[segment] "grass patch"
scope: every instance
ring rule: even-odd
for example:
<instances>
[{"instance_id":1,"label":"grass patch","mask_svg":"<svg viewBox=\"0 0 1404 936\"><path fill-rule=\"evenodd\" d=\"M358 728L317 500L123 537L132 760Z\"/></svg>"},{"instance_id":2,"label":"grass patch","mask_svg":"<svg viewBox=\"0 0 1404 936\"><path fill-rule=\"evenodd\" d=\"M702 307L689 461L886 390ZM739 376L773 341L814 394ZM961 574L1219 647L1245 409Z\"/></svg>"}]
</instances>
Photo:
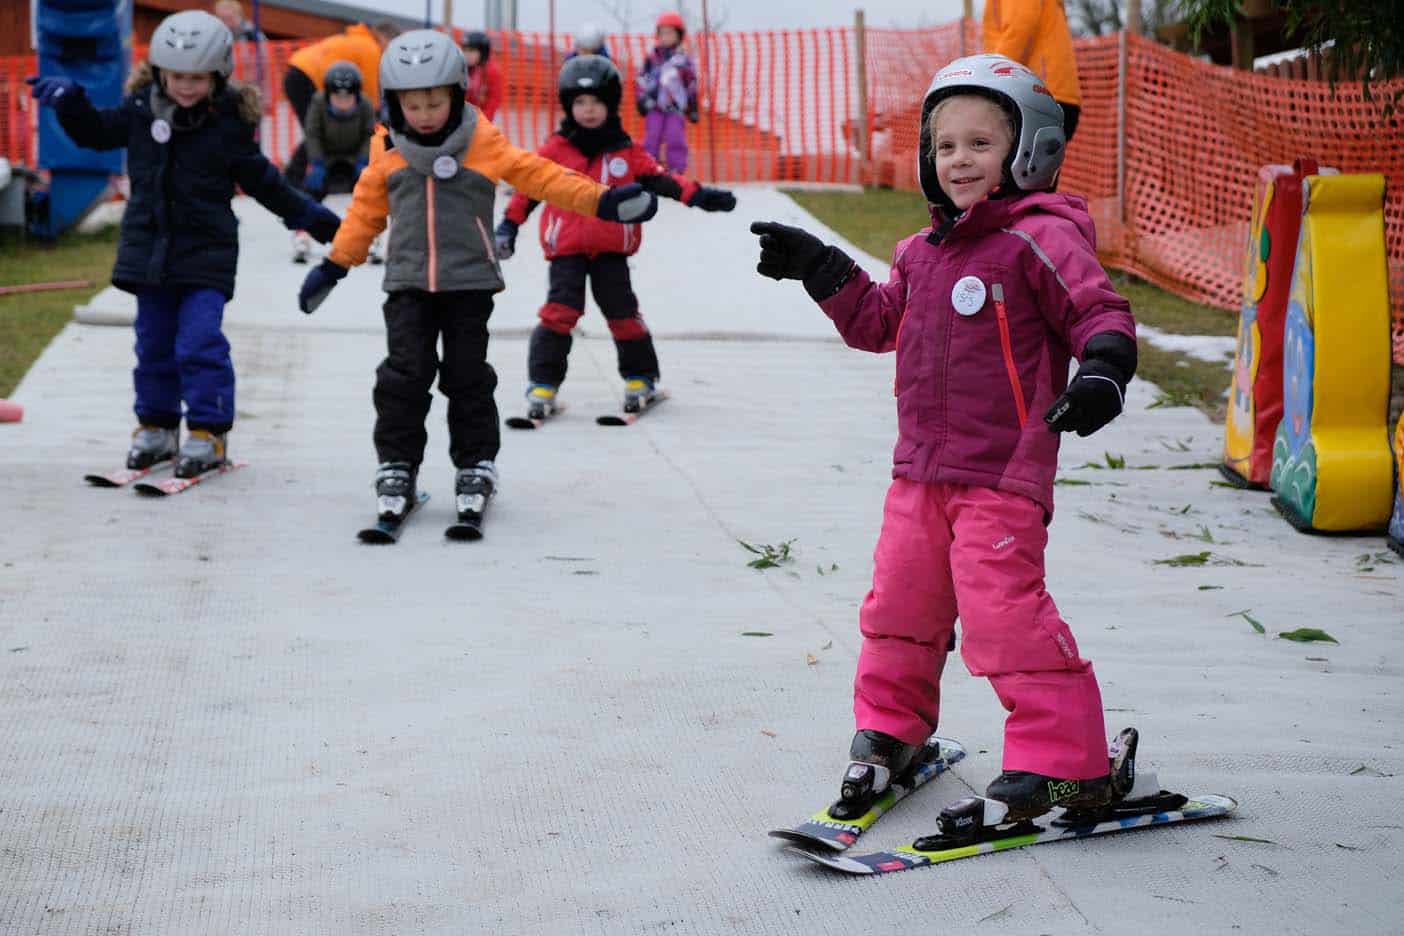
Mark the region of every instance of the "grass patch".
<instances>
[{"instance_id":1,"label":"grass patch","mask_svg":"<svg viewBox=\"0 0 1404 936\"><path fill-rule=\"evenodd\" d=\"M785 194L814 216L868 254L889 262L897 242L931 224L926 202L922 194L870 187L861 194L838 191L807 191L783 190Z\"/></svg>"},{"instance_id":2,"label":"grass patch","mask_svg":"<svg viewBox=\"0 0 1404 936\"><path fill-rule=\"evenodd\" d=\"M109 282L118 240L117 230L112 228L96 235L65 234L55 244L24 240L8 235L0 239L0 285L17 285L66 280L90 280L95 284L91 288L0 296L0 398L9 396L37 357L67 322L71 321L73 307L85 301Z\"/></svg>"}]
</instances>

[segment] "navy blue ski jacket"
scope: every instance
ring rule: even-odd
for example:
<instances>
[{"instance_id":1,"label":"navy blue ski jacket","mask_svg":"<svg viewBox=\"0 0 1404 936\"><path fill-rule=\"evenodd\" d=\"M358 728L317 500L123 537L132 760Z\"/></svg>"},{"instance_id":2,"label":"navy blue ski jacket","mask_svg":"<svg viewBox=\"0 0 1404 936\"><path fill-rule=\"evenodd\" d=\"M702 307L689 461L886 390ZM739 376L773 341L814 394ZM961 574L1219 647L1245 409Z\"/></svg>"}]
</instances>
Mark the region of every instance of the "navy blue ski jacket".
<instances>
[{"instance_id":1,"label":"navy blue ski jacket","mask_svg":"<svg viewBox=\"0 0 1404 936\"><path fill-rule=\"evenodd\" d=\"M238 253L238 221L230 205L237 186L284 220L290 229L313 228L318 206L288 184L260 151L254 136L258 118L257 91L234 82L223 88L208 103L189 109L178 108L150 82L132 88L118 107L97 110L84 94L65 95L55 110L65 132L80 146L101 150L126 147L130 190L111 282L129 293L154 287L213 288L229 299L233 296Z\"/></svg>"}]
</instances>

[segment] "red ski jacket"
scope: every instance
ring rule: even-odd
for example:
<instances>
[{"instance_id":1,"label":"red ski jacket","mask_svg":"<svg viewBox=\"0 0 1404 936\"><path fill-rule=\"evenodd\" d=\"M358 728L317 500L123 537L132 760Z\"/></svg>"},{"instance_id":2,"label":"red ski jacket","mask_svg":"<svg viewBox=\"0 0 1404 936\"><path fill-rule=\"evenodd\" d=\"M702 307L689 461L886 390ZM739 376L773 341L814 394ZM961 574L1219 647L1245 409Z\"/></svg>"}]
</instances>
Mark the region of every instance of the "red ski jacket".
<instances>
[{"instance_id":1,"label":"red ski jacket","mask_svg":"<svg viewBox=\"0 0 1404 936\"><path fill-rule=\"evenodd\" d=\"M661 196L670 197L687 204L700 186L696 181L667 171L639 145L631 142L625 147L587 157L560 133L552 135L537 153L610 188L638 182ZM606 253L634 254L641 247L641 225L607 221L564 210L548 204L543 213L540 226L540 241L547 260L569 255L595 256ZM505 217L520 226L524 224L537 203L518 191L506 207Z\"/></svg>"},{"instance_id":2,"label":"red ski jacket","mask_svg":"<svg viewBox=\"0 0 1404 936\"><path fill-rule=\"evenodd\" d=\"M468 84L465 96L467 101L478 107L489 120L493 120L502 103L505 93L505 80L501 70L496 63L489 61L469 69Z\"/></svg>"}]
</instances>

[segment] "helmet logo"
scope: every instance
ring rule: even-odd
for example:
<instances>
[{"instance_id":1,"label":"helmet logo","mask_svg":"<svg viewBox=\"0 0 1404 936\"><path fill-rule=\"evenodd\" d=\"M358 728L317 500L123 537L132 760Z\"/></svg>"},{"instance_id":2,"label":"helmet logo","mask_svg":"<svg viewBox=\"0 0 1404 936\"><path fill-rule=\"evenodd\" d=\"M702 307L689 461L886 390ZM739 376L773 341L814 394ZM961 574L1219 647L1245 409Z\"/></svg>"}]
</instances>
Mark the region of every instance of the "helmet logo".
<instances>
[{"instance_id":1,"label":"helmet logo","mask_svg":"<svg viewBox=\"0 0 1404 936\"><path fill-rule=\"evenodd\" d=\"M184 50L195 49L199 31L192 31L185 33L178 33L173 30L170 36L167 38L166 43L171 48Z\"/></svg>"},{"instance_id":2,"label":"helmet logo","mask_svg":"<svg viewBox=\"0 0 1404 936\"><path fill-rule=\"evenodd\" d=\"M1029 69L1016 63L1011 63L1000 65L992 68L992 72L997 75L1003 76L1022 75L1031 75L1034 73Z\"/></svg>"},{"instance_id":3,"label":"helmet logo","mask_svg":"<svg viewBox=\"0 0 1404 936\"><path fill-rule=\"evenodd\" d=\"M578 86L583 87L592 87L594 84L594 80L587 76L585 77L581 77L577 82Z\"/></svg>"},{"instance_id":4,"label":"helmet logo","mask_svg":"<svg viewBox=\"0 0 1404 936\"><path fill-rule=\"evenodd\" d=\"M1036 93L1037 93L1052 97L1051 92L1043 85L1037 84L1031 89Z\"/></svg>"},{"instance_id":5,"label":"helmet logo","mask_svg":"<svg viewBox=\"0 0 1404 936\"><path fill-rule=\"evenodd\" d=\"M965 78L972 77L974 73L971 69L964 68L958 69L950 69L942 72L937 75L937 81L945 81L957 78Z\"/></svg>"}]
</instances>

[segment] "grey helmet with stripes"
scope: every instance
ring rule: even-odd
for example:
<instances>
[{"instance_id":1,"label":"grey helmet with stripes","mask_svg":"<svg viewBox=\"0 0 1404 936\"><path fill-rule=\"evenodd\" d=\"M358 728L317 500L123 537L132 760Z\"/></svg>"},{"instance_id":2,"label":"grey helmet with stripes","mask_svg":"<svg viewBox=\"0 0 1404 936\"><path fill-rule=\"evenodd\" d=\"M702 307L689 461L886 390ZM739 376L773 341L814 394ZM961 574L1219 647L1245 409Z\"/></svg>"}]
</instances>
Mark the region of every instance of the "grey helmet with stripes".
<instances>
[{"instance_id":1,"label":"grey helmet with stripes","mask_svg":"<svg viewBox=\"0 0 1404 936\"><path fill-rule=\"evenodd\" d=\"M1026 192L1052 189L1065 156L1066 142L1062 109L1036 73L1003 55L981 54L955 59L936 74L926 94L921 111L919 161L919 177L924 194L930 202L948 206L949 200L941 190L931 149L932 144L928 123L930 113L943 99L958 93L975 93L992 99L1012 116L1015 127L1015 139L1005 163L1005 181L1017 189Z\"/></svg>"},{"instance_id":2,"label":"grey helmet with stripes","mask_svg":"<svg viewBox=\"0 0 1404 936\"><path fill-rule=\"evenodd\" d=\"M447 86L455 86L465 91L468 83L466 64L461 51L448 35L432 30L419 29L401 33L387 44L381 56L379 68L380 87L387 92Z\"/></svg>"},{"instance_id":3,"label":"grey helmet with stripes","mask_svg":"<svg viewBox=\"0 0 1404 936\"><path fill-rule=\"evenodd\" d=\"M162 20L153 32L149 46L148 61L156 68L179 73L214 73L227 80L234 70L233 37L227 26L212 14L199 10L186 10L169 16Z\"/></svg>"}]
</instances>

